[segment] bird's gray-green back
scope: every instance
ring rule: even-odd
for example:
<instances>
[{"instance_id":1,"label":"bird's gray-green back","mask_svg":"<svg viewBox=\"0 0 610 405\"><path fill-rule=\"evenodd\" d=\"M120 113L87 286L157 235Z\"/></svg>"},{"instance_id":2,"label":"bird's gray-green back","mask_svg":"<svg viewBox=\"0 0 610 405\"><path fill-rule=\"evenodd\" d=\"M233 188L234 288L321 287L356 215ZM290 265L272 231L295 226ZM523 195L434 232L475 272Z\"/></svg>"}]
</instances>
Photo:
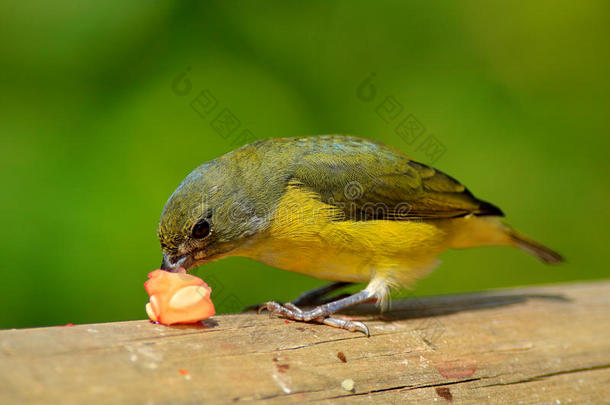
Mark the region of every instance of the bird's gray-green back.
<instances>
[{"instance_id":1,"label":"bird's gray-green back","mask_svg":"<svg viewBox=\"0 0 610 405\"><path fill-rule=\"evenodd\" d=\"M249 205L263 202L263 212L265 207L273 209L291 180L320 195L321 200L344 209L346 219L362 220L373 219L443 218L463 216L471 213L477 215L502 215L501 211L493 205L477 199L458 181L438 170L414 161L398 150L379 142L358 137L339 135L324 135L296 138L273 138L261 140L243 147L220 158L227 167L237 164L233 175L242 184L242 188L249 191L243 197L250 200ZM384 209L363 209L368 206Z\"/></svg>"}]
</instances>

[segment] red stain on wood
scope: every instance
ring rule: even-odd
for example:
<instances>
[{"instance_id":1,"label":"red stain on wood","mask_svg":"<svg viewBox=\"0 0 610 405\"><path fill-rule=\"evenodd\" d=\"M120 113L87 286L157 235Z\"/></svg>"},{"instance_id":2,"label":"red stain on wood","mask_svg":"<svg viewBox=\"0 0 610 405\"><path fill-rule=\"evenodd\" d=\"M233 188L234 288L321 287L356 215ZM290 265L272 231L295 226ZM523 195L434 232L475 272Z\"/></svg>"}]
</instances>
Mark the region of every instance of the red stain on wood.
<instances>
[{"instance_id":1,"label":"red stain on wood","mask_svg":"<svg viewBox=\"0 0 610 405\"><path fill-rule=\"evenodd\" d=\"M434 363L434 366L443 377L449 379L457 379L468 378L474 375L477 369L477 364L476 360L463 359L461 360L455 360L438 362Z\"/></svg>"},{"instance_id":2,"label":"red stain on wood","mask_svg":"<svg viewBox=\"0 0 610 405\"><path fill-rule=\"evenodd\" d=\"M282 373L286 373L290 367L290 365L288 364L276 364L276 366L278 370L278 372Z\"/></svg>"},{"instance_id":3,"label":"red stain on wood","mask_svg":"<svg viewBox=\"0 0 610 405\"><path fill-rule=\"evenodd\" d=\"M449 388L445 387L438 387L435 389L438 396L443 398L449 401L451 401L453 400L453 396Z\"/></svg>"}]
</instances>

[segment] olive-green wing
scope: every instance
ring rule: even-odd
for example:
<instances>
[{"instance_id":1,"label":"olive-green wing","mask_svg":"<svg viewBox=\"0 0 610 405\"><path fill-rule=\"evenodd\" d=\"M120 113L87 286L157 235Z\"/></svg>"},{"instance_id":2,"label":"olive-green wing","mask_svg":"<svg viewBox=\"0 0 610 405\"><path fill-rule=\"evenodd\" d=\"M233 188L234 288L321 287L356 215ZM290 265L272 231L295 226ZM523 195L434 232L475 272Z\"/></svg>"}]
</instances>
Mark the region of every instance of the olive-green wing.
<instances>
[{"instance_id":1,"label":"olive-green wing","mask_svg":"<svg viewBox=\"0 0 610 405\"><path fill-rule=\"evenodd\" d=\"M387 219L392 220L453 218L470 214L503 216L502 211L494 205L476 198L461 183L442 172L426 165L412 161L406 156L390 148L383 146L375 153L363 153L351 148L335 148L329 151L312 153L301 157L292 178L304 187L320 195L321 200L338 208L345 213L345 219L358 220Z\"/></svg>"}]
</instances>

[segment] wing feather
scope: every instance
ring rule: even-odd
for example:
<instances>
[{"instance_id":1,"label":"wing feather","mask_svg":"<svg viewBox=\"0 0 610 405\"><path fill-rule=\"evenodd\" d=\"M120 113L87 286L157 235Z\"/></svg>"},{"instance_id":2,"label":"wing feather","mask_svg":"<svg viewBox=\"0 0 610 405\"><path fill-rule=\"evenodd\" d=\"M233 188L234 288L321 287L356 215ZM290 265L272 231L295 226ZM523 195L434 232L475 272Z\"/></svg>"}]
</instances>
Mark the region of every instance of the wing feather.
<instances>
[{"instance_id":1,"label":"wing feather","mask_svg":"<svg viewBox=\"0 0 610 405\"><path fill-rule=\"evenodd\" d=\"M407 156L396 150L377 142L358 138L336 136L326 137L328 145L322 148L318 147L302 155L294 171L293 178L302 186L320 195L321 201L335 206L345 213L345 219L356 220L371 220L375 219L400 220L453 218L471 214L503 216L502 210L492 204L478 199L460 182L448 175L427 165L410 160ZM317 138L318 145L324 141Z\"/></svg>"}]
</instances>

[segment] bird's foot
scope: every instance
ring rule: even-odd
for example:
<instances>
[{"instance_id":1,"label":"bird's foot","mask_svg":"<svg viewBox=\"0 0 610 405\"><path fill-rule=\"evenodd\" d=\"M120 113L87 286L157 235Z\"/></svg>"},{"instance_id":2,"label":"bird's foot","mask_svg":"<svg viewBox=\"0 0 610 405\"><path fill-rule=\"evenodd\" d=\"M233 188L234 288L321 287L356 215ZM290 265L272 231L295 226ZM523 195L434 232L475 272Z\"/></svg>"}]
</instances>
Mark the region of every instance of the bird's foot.
<instances>
[{"instance_id":1,"label":"bird's foot","mask_svg":"<svg viewBox=\"0 0 610 405\"><path fill-rule=\"evenodd\" d=\"M368 327L362 322L330 317L333 311L330 311L329 305L322 305L307 311L303 310L291 303L287 303L283 305L273 301L269 301L261 306L258 311L259 313L265 310L269 310L272 314L296 321L309 322L315 322L346 330L353 332L359 331L364 333L367 337L370 336Z\"/></svg>"}]
</instances>

